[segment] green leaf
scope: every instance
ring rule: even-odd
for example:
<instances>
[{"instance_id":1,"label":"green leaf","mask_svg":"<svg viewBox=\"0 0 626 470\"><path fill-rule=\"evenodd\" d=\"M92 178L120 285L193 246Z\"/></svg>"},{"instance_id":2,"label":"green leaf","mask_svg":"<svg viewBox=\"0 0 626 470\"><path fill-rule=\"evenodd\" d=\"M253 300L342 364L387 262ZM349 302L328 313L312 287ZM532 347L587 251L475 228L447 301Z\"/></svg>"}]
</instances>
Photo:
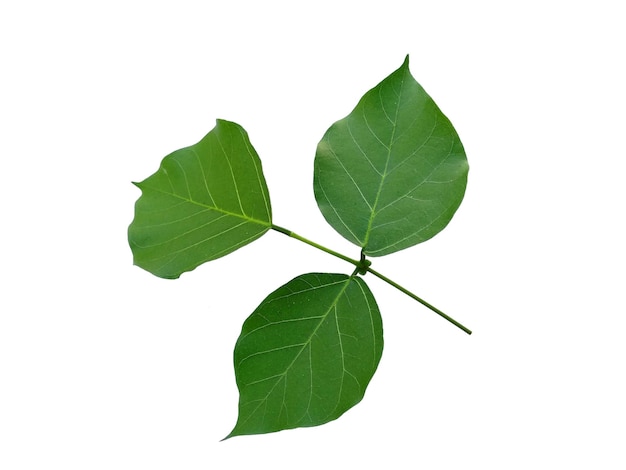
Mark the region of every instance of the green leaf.
<instances>
[{"instance_id":1,"label":"green leaf","mask_svg":"<svg viewBox=\"0 0 626 470\"><path fill-rule=\"evenodd\" d=\"M422 242L434 236L448 224L463 199L467 179L468 165L462 144L453 126L430 97L411 75L408 56L402 66L363 96L351 114L331 126L318 145L315 159L314 190L318 205L326 220L345 238L361 247L365 255L380 256L395 252Z\"/></svg>"},{"instance_id":2,"label":"green leaf","mask_svg":"<svg viewBox=\"0 0 626 470\"><path fill-rule=\"evenodd\" d=\"M361 278L339 274L312 274L298 276L268 296L245 322L234 352L235 374L240 393L238 422L229 436L265 433L299 427L315 426L334 420L361 400L381 358L383 346L382 320L373 295Z\"/></svg>"},{"instance_id":3,"label":"green leaf","mask_svg":"<svg viewBox=\"0 0 626 470\"><path fill-rule=\"evenodd\" d=\"M168 278L177 278L184 272L192 270L201 264L228 254L260 237L271 228L271 213L270 200L259 157L252 146L244 129L237 124L219 119L216 126L197 144L174 152L164 158L158 171L137 185L143 193L136 203L134 219L128 230L129 241L134 257L134 263L159 277Z\"/></svg>"}]
</instances>

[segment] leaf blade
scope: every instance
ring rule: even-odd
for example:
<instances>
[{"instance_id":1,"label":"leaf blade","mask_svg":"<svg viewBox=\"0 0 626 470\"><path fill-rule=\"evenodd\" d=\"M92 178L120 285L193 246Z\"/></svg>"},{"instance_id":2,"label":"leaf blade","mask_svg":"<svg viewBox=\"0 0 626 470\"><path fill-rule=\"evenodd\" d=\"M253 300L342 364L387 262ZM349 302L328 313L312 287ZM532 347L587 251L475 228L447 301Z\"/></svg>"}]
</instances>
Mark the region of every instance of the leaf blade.
<instances>
[{"instance_id":1,"label":"leaf blade","mask_svg":"<svg viewBox=\"0 0 626 470\"><path fill-rule=\"evenodd\" d=\"M136 185L143 191L135 206L135 216L128 230L129 243L133 252L135 264L162 278L177 278L184 272L192 270L201 264L228 254L260 237L271 228L271 204L259 157L242 126L228 121L218 120L215 127L197 144L175 151L164 158L157 172Z\"/></svg>"},{"instance_id":2,"label":"leaf blade","mask_svg":"<svg viewBox=\"0 0 626 470\"><path fill-rule=\"evenodd\" d=\"M268 296L245 322L235 348L234 358L237 384L240 391L239 414L237 423L228 437L246 434L266 433L298 427L316 426L337 418L361 400L381 358L383 345L382 320L373 296L362 278L340 274L312 273L298 276Z\"/></svg>"},{"instance_id":3,"label":"leaf blade","mask_svg":"<svg viewBox=\"0 0 626 470\"><path fill-rule=\"evenodd\" d=\"M404 249L433 237L447 225L461 203L465 191L468 169L465 153L459 137L450 122L409 72L408 56L402 66L365 94L350 114L330 127L318 145L314 168L314 190L318 206L329 224L348 240L362 248L365 255L380 256Z\"/></svg>"}]
</instances>

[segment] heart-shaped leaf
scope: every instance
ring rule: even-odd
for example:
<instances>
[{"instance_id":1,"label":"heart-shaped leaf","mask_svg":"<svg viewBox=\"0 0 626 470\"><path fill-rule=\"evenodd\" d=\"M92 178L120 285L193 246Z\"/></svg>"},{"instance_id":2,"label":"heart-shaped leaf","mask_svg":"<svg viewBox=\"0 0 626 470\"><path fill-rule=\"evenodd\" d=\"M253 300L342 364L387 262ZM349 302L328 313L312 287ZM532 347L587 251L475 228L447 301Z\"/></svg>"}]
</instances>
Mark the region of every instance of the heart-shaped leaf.
<instances>
[{"instance_id":1,"label":"heart-shaped leaf","mask_svg":"<svg viewBox=\"0 0 626 470\"><path fill-rule=\"evenodd\" d=\"M135 264L160 277L167 278L177 278L184 272L192 270L201 264L228 254L258 238L271 228L271 209L269 195L263 174L260 160L244 129L237 124L219 119L216 126L197 144L174 152L164 158L158 171L137 185L143 193L136 203L134 219L129 228L128 234Z\"/></svg>"},{"instance_id":2,"label":"heart-shaped leaf","mask_svg":"<svg viewBox=\"0 0 626 470\"><path fill-rule=\"evenodd\" d=\"M361 400L381 358L383 346L382 321L374 297L364 281L359 277L340 274L312 274L298 276L269 295L245 322L234 352L235 374L240 393L238 422L228 437L239 435L266 433L298 427L316 426L337 418Z\"/></svg>"},{"instance_id":3,"label":"heart-shaped leaf","mask_svg":"<svg viewBox=\"0 0 626 470\"><path fill-rule=\"evenodd\" d=\"M461 202L465 191L468 169L468 165L462 144L454 128L430 97L411 75L407 56L402 66L363 96L352 113L329 128L318 146L315 159L314 187L317 203L328 223L347 239L361 247L365 255L380 256L395 252L422 242L434 236L448 224Z\"/></svg>"}]
</instances>

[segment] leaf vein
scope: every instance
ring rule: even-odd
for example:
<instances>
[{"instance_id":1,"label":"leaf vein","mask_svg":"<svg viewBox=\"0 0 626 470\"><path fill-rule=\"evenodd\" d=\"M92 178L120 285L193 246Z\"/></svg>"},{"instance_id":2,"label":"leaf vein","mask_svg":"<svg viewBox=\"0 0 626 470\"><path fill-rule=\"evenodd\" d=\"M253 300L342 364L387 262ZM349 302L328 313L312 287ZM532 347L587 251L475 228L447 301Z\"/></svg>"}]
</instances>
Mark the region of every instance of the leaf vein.
<instances>
[{"instance_id":1,"label":"leaf vein","mask_svg":"<svg viewBox=\"0 0 626 470\"><path fill-rule=\"evenodd\" d=\"M238 186L230 159L230 158L223 145L218 135L216 133L215 138L223 153L225 158L225 160L228 165L237 198L238 203L242 214L246 215L245 211L243 207Z\"/></svg>"},{"instance_id":2,"label":"leaf vein","mask_svg":"<svg viewBox=\"0 0 626 470\"><path fill-rule=\"evenodd\" d=\"M195 156L198 162L199 167L202 174L202 178L206 192L213 206L217 206L214 199L208 186L208 179L205 172L202 161L199 155L194 147L191 147L191 150Z\"/></svg>"},{"instance_id":3,"label":"leaf vein","mask_svg":"<svg viewBox=\"0 0 626 470\"><path fill-rule=\"evenodd\" d=\"M334 158L335 158L351 181L354 186L369 209L372 210L372 207L367 200L361 189L359 185L334 150L330 142L331 141L327 141L329 149Z\"/></svg>"}]
</instances>

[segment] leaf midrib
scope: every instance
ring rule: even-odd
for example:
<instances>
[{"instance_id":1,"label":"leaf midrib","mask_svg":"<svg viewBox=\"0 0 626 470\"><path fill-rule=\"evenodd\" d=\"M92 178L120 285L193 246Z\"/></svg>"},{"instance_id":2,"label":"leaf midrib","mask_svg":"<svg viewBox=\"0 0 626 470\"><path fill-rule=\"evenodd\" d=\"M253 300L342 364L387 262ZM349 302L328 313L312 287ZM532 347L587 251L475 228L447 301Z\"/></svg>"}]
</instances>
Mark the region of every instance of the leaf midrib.
<instances>
[{"instance_id":1,"label":"leaf midrib","mask_svg":"<svg viewBox=\"0 0 626 470\"><path fill-rule=\"evenodd\" d=\"M367 247L372 229L373 220L374 220L381 193L388 171L391 154L394 142L394 139L397 127L397 122L399 110L401 103L402 95L406 73L407 72L403 71L394 118L391 136L390 135L388 150L385 164L385 168L382 174L376 196L372 206L364 241L362 247L363 251ZM365 113L365 107L364 109L364 115Z\"/></svg>"},{"instance_id":2,"label":"leaf midrib","mask_svg":"<svg viewBox=\"0 0 626 470\"><path fill-rule=\"evenodd\" d=\"M151 187L146 187L146 189L170 196L179 199L183 201L200 207L218 212L222 214L238 218L244 220L244 221L253 223L267 227L271 227L271 221L265 221L247 216L247 215L229 211L224 209L199 202L189 198L184 197L175 193L165 191Z\"/></svg>"}]
</instances>

